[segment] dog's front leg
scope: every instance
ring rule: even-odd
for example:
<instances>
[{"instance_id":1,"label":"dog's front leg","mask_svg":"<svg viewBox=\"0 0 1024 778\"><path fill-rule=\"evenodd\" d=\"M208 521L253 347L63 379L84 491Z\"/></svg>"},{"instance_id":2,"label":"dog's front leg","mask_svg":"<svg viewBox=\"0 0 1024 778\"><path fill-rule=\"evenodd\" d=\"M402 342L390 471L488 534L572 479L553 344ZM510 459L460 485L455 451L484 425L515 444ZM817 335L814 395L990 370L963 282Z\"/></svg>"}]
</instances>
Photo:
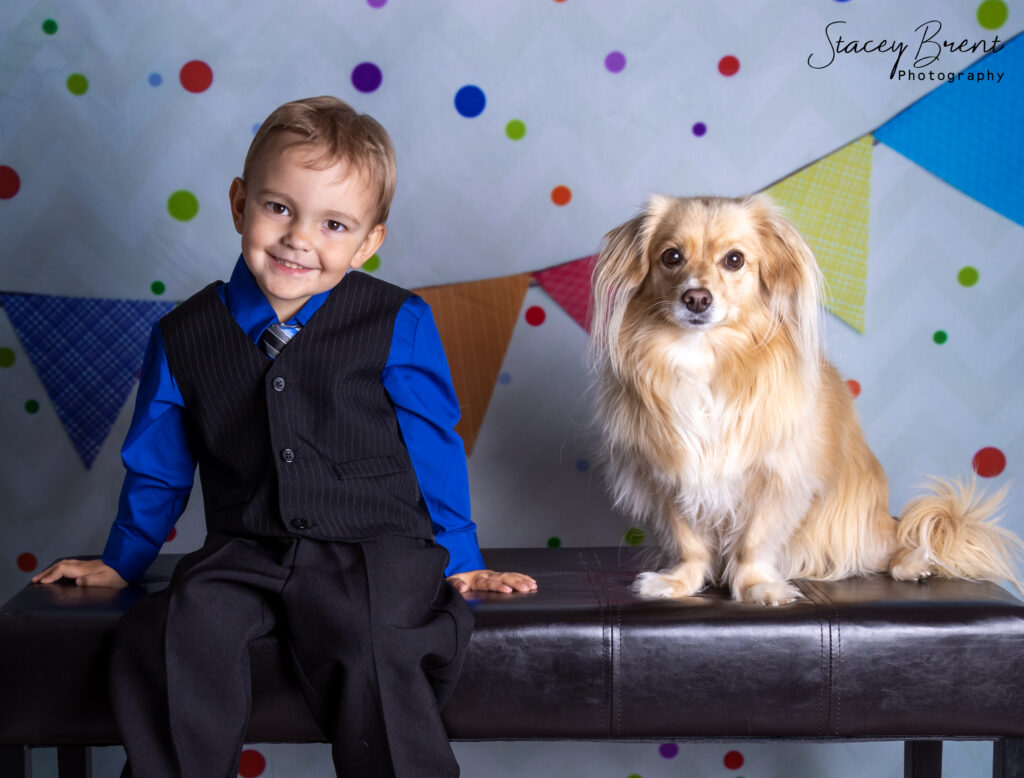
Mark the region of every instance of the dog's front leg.
<instances>
[{"instance_id":1,"label":"dog's front leg","mask_svg":"<svg viewBox=\"0 0 1024 778\"><path fill-rule=\"evenodd\" d=\"M661 538L663 548L673 558L682 559L680 563L657 572L641 572L635 580L632 589L639 595L651 598L683 598L691 596L702 590L710 576L712 554L710 546L690 524L677 507L671 506L664 514L666 519Z\"/></svg>"},{"instance_id":2,"label":"dog's front leg","mask_svg":"<svg viewBox=\"0 0 1024 778\"><path fill-rule=\"evenodd\" d=\"M783 483L782 479L770 476L759 480L748 492L746 502L746 524L740 529L736 541L727 552L726 574L734 599L774 606L791 602L802 597L798 589L787 581L780 568L787 547L796 528L809 510L811 495Z\"/></svg>"}]
</instances>

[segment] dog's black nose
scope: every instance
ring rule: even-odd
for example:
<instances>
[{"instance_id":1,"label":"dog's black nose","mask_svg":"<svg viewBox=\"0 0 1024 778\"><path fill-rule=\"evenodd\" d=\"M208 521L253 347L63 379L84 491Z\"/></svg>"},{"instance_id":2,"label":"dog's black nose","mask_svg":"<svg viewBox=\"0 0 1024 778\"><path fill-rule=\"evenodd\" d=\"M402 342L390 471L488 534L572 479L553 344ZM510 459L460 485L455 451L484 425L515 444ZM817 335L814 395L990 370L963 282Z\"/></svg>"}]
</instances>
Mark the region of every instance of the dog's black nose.
<instances>
[{"instance_id":1,"label":"dog's black nose","mask_svg":"<svg viewBox=\"0 0 1024 778\"><path fill-rule=\"evenodd\" d=\"M712 296L709 290L702 288L693 288L685 291L682 298L683 302L690 311L696 313L702 313L709 307L712 301Z\"/></svg>"}]
</instances>

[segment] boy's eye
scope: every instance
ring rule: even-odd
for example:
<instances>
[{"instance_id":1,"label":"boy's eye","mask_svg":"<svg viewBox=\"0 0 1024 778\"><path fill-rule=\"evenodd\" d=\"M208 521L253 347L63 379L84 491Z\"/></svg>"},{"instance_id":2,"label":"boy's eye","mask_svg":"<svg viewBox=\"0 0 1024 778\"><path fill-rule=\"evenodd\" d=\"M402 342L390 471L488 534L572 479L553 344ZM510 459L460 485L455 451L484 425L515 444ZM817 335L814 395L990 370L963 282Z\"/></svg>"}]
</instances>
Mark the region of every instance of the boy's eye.
<instances>
[{"instance_id":1,"label":"boy's eye","mask_svg":"<svg viewBox=\"0 0 1024 778\"><path fill-rule=\"evenodd\" d=\"M345 229L343 224L337 221L331 220L326 221L326 227L331 231L335 232L339 232Z\"/></svg>"},{"instance_id":2,"label":"boy's eye","mask_svg":"<svg viewBox=\"0 0 1024 778\"><path fill-rule=\"evenodd\" d=\"M278 203L274 202L270 202L266 205L274 214L283 215L288 213L288 207Z\"/></svg>"}]
</instances>

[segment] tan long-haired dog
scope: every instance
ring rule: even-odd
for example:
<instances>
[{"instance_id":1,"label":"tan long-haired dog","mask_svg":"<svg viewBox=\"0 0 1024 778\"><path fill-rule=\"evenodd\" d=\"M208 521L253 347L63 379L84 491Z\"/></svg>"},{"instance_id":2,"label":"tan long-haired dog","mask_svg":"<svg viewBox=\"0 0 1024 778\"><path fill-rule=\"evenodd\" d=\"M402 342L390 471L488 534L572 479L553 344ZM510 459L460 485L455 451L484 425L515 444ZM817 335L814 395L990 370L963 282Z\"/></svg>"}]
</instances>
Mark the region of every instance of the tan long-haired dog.
<instances>
[{"instance_id":1,"label":"tan long-haired dog","mask_svg":"<svg viewBox=\"0 0 1024 778\"><path fill-rule=\"evenodd\" d=\"M599 379L598 413L607 449L609 479L616 504L652 531L666 568L638 575L633 589L648 597L687 597L711 582L727 583L736 599L777 606L800 597L792 578L836 579L872 572L888 572L898 580L918 579L934 572L954 577L1014 581L1012 556L1021 541L993 523L1003 494L984 499L969 485L935 481L933 493L908 503L898 521L889 515L886 475L864 440L847 386L820 351L819 268L807 244L767 197L681 199L655 195L641 214L607 234L594 274L591 346Z\"/></svg>"}]
</instances>

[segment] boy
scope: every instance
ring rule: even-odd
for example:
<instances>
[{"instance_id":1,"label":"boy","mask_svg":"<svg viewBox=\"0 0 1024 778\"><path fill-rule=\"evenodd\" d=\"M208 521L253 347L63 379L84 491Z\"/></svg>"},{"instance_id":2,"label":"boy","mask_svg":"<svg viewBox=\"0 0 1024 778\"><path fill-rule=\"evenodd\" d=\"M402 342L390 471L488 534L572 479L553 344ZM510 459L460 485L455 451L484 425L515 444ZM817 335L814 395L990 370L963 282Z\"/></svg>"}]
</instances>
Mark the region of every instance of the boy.
<instances>
[{"instance_id":1,"label":"boy","mask_svg":"<svg viewBox=\"0 0 1024 778\"><path fill-rule=\"evenodd\" d=\"M249 641L277 626L283 629L309 707L332 744L336 771L359 776L446 776L459 774L438 712L456 680L473 621L459 591L533 591L537 584L526 575L485 570L469 515L464 451L453 429L459 411L436 329L426 303L404 290L350 269L360 268L380 247L395 183L393 147L382 126L333 97L288 102L270 115L253 138L241 177L230 188L231 210L243 251L228 284L213 283L160 320L150 341L132 424L122 452L127 471L119 511L101 560L58 562L32 579L46 584L67 576L83 586L125 586L146 570L187 502L198 463L209 533L203 547L181 559L168 589L133 606L119 624L112 660L112 699L128 757L125 774L138 778L236 776L250 705Z\"/></svg>"}]
</instances>

